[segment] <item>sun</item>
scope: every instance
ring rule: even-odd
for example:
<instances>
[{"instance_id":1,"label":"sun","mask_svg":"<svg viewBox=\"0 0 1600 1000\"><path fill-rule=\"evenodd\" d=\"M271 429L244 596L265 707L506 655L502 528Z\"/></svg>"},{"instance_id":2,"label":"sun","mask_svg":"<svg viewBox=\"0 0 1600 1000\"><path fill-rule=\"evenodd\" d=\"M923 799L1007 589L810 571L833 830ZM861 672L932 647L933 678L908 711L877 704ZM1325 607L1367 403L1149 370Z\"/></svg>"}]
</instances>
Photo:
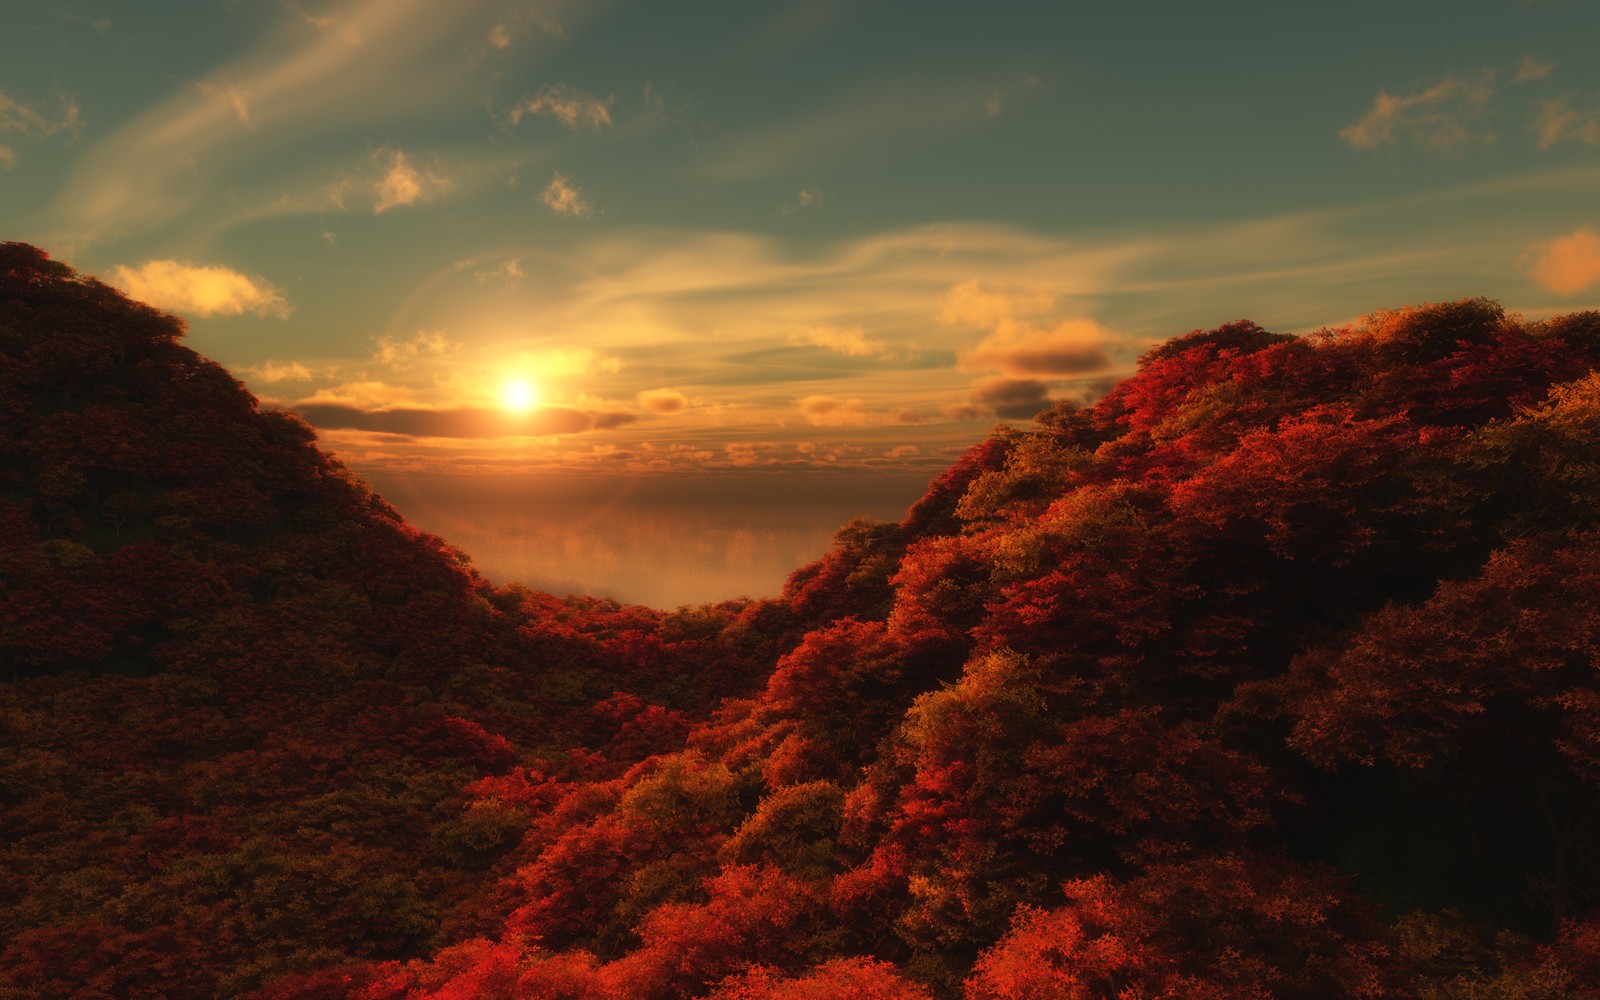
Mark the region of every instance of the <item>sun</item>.
<instances>
[{"instance_id":1,"label":"sun","mask_svg":"<svg viewBox=\"0 0 1600 1000\"><path fill-rule=\"evenodd\" d=\"M509 379L502 385L500 398L502 407L508 411L516 413L526 412L534 407L538 401L538 389L526 379Z\"/></svg>"}]
</instances>

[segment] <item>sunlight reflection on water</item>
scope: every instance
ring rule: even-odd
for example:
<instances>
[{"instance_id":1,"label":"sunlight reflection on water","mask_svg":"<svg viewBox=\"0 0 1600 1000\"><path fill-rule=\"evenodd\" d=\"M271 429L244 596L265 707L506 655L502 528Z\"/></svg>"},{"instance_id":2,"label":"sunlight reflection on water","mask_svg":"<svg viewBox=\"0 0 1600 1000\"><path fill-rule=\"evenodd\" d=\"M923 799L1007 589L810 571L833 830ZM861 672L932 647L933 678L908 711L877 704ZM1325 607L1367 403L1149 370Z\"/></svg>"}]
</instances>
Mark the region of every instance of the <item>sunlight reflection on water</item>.
<instances>
[{"instance_id":1,"label":"sunlight reflection on water","mask_svg":"<svg viewBox=\"0 0 1600 1000\"><path fill-rule=\"evenodd\" d=\"M838 528L854 517L897 521L926 488L926 478L905 476L819 481L794 478L693 483L652 481L490 483L463 479L370 475L370 483L415 526L439 535L468 554L482 574L497 583L517 582L557 594L580 593L666 608L733 598L777 596L789 573L826 553Z\"/></svg>"}]
</instances>

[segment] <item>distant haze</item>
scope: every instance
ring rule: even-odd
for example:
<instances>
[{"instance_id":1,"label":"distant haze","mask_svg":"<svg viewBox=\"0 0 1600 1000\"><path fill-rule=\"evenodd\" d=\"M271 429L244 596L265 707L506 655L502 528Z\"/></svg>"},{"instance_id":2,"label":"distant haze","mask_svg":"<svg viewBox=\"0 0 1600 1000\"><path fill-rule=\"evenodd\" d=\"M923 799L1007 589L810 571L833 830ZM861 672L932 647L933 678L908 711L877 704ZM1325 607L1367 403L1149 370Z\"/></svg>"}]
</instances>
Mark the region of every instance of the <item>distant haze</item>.
<instances>
[{"instance_id":1,"label":"distant haze","mask_svg":"<svg viewBox=\"0 0 1600 1000\"><path fill-rule=\"evenodd\" d=\"M579 593L666 608L744 597L772 597L780 593L788 574L826 553L838 528L855 517L898 521L927 487L927 476L901 474L861 477L790 474L668 478L462 477L381 474L367 477L372 486L415 526L438 535L469 555L480 572L498 584L514 582L556 594Z\"/></svg>"}]
</instances>

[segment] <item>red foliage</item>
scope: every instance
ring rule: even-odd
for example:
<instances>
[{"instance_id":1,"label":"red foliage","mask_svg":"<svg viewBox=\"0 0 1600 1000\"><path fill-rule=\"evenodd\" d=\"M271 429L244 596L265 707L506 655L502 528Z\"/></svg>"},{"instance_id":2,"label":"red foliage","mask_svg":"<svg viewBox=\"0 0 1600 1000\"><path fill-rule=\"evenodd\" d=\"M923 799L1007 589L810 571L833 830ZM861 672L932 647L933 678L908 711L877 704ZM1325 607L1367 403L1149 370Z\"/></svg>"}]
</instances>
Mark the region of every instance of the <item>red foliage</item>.
<instances>
[{"instance_id":1,"label":"red foliage","mask_svg":"<svg viewBox=\"0 0 1600 1000\"><path fill-rule=\"evenodd\" d=\"M1264 858L1223 857L1158 868L1123 885L1103 876L1068 883L1066 905L1052 910L1024 909L1009 934L979 960L967 985L967 1000L1110 1000L1132 996L1160 1000L1327 1000L1411 995L1404 974L1394 969L1384 929L1363 907L1350 901L1335 878Z\"/></svg>"}]
</instances>

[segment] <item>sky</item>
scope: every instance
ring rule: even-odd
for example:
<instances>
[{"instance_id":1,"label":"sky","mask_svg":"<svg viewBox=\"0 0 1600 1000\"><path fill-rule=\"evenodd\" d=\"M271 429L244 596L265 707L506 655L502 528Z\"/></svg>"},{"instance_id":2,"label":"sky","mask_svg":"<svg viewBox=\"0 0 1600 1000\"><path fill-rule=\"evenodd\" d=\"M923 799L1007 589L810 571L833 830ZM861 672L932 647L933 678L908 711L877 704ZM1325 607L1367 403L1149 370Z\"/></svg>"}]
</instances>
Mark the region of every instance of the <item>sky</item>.
<instances>
[{"instance_id":1,"label":"sky","mask_svg":"<svg viewBox=\"0 0 1600 1000\"><path fill-rule=\"evenodd\" d=\"M1530 318L1600 306L1600 6L1580 0L1282 2L653 2L458 0L7 0L0 40L0 239L21 240L187 320L189 345L226 366L265 403L301 412L326 446L360 471L468 476L552 472L607 478L810 470L840 476L935 474L999 420L1022 420L1056 400L1092 401L1164 338L1245 318L1290 334L1356 322L1372 310L1480 294Z\"/></svg>"}]
</instances>

